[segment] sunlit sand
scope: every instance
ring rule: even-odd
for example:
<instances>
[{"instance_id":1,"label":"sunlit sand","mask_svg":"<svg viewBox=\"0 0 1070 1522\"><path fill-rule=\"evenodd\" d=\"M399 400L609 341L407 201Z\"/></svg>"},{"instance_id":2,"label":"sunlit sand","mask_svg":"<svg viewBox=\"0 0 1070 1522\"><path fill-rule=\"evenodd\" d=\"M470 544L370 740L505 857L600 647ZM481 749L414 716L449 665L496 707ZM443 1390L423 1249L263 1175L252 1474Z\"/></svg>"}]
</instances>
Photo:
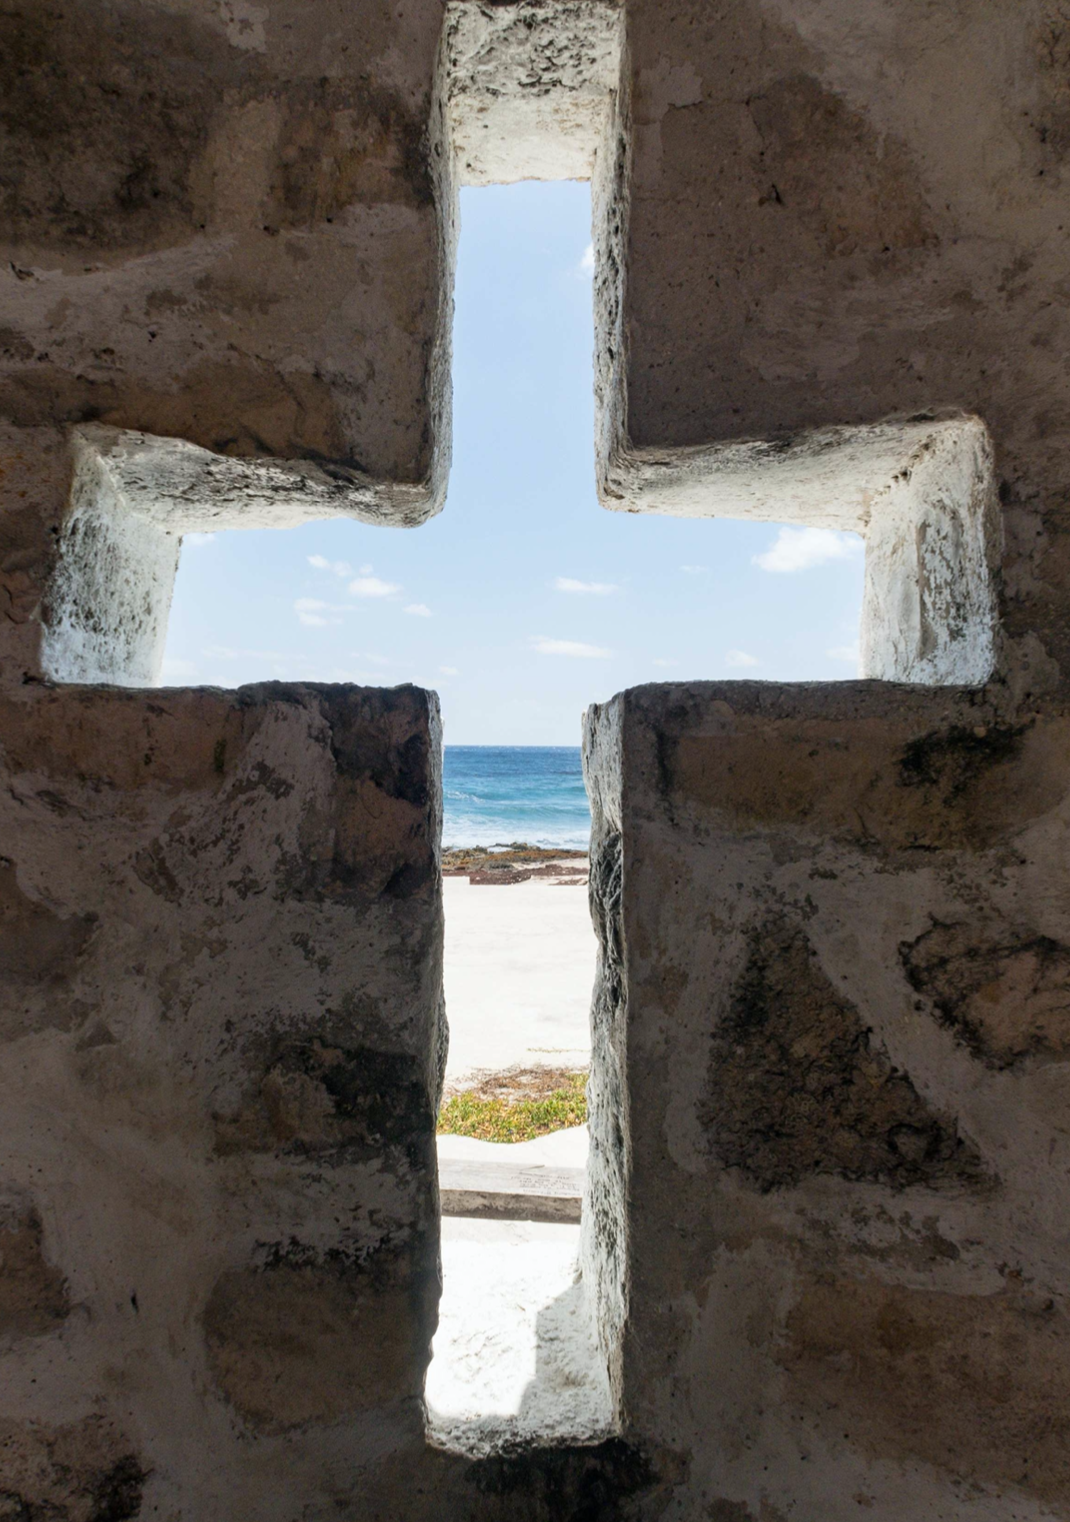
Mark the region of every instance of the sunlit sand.
<instances>
[{"instance_id":1,"label":"sunlit sand","mask_svg":"<svg viewBox=\"0 0 1070 1522\"><path fill-rule=\"evenodd\" d=\"M597 948L589 913L586 887L538 878L508 885L472 886L466 877L448 877L443 882L446 925L444 982L450 1041L446 1086L454 1088L473 1072L530 1066L585 1067L590 1057L589 1011Z\"/></svg>"}]
</instances>

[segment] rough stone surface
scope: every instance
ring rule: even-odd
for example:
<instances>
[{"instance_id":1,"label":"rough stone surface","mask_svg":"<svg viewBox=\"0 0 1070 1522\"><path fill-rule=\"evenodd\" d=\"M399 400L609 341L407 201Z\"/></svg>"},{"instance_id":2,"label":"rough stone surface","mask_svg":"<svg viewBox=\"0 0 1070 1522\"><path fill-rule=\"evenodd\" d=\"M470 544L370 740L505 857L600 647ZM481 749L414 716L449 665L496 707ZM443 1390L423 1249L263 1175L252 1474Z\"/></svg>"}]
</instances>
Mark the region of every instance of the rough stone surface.
<instances>
[{"instance_id":1,"label":"rough stone surface","mask_svg":"<svg viewBox=\"0 0 1070 1522\"><path fill-rule=\"evenodd\" d=\"M1068 788L1063 716L1009 711L1006 696L862 683L797 688L737 683L639 688L589 712L585 756L595 813L591 887L602 946L595 1030L592 1110L587 1257L624 1428L681 1466L673 1490L676 1515L739 1518L791 1516L967 1519L1063 1517L1070 1509L1063 1437L1070 1287L1065 1270L1067 902L1063 881Z\"/></svg>"},{"instance_id":2,"label":"rough stone surface","mask_svg":"<svg viewBox=\"0 0 1070 1522\"><path fill-rule=\"evenodd\" d=\"M64 1276L44 1258L42 1222L31 1204L13 1200L0 1204L0 1339L37 1335L54 1330L70 1311Z\"/></svg>"},{"instance_id":3,"label":"rough stone surface","mask_svg":"<svg viewBox=\"0 0 1070 1522\"><path fill-rule=\"evenodd\" d=\"M18 675L151 686L157 680L180 537L190 530L288 525L343 513L376 523L416 524L442 507L449 456L449 360L454 200L435 92L443 3L345 5L336 0L101 0L32 4L11 0L0 9L0 496L0 664Z\"/></svg>"},{"instance_id":4,"label":"rough stone surface","mask_svg":"<svg viewBox=\"0 0 1070 1522\"><path fill-rule=\"evenodd\" d=\"M1066 1217L1070 907L1066 891L1070 638L1067 154L1070 149L1070 21L1060 0L865 0L508 0L0 0L0 1229L0 1513L21 1519L306 1522L654 1522L1045 1522L1070 1516ZM442 505L448 461L450 297L458 185L532 173L592 176L597 469L607 507L808 523L866 534L865 681L828 688L738 684L638 689L591 713L585 745L593 818L590 885L600 960L592 1013L591 1154L580 1254L610 1380L613 1439L498 1451L476 1461L429 1443L420 1397L440 1285L432 1121L443 1065L437 718L428 694L311 687L152 693L182 532L286 524L337 514L412 526Z\"/></svg>"},{"instance_id":5,"label":"rough stone surface","mask_svg":"<svg viewBox=\"0 0 1070 1522\"><path fill-rule=\"evenodd\" d=\"M385 3L349 7L332 0L275 0L269 5L181 0L162 6L135 0L7 5L0 13L4 142L0 219L6 323L0 382L0 411L22 427L89 422L189 441L228 457L298 459L361 477L417 484L430 480L435 429L432 374L439 324L438 238L433 177L426 147L442 7L433 0L402 10Z\"/></svg>"},{"instance_id":6,"label":"rough stone surface","mask_svg":"<svg viewBox=\"0 0 1070 1522\"><path fill-rule=\"evenodd\" d=\"M998 1493L1015 1467L1017 1484L1063 1513L1070 1481L1067 1445L1070 1428L1067 1413L1070 1328L1065 1305L1013 1280L994 1294L976 1295L908 1289L871 1279L803 1279L786 1325L787 1338L781 1357L793 1394L824 1401L843 1423L846 1438L889 1460L919 1460L947 1472L968 1472L975 1482ZM929 1413L938 1402L942 1417L934 1423Z\"/></svg>"},{"instance_id":7,"label":"rough stone surface","mask_svg":"<svg viewBox=\"0 0 1070 1522\"><path fill-rule=\"evenodd\" d=\"M915 8L884 0L859 10L827 0L795 4L732 0L716 5L629 0L627 37L633 142L628 232L629 434L635 446L700 445L730 439L790 439L803 430L878 422L949 407L978 413L992 430L1006 467L1039 485L1045 469L1058 466L1066 425L1057 333L1067 314L1057 292L1067 255L1054 235L1064 217L1066 143L1054 128L1065 99L1065 18L1050 0L1031 0L1012 11L977 4ZM1023 392L1046 401L1043 432Z\"/></svg>"},{"instance_id":8,"label":"rough stone surface","mask_svg":"<svg viewBox=\"0 0 1070 1522\"><path fill-rule=\"evenodd\" d=\"M526 179L590 179L609 131L620 74L624 13L620 0L524 0L504 5L484 0L452 0L447 5L440 68L450 141L455 155L455 174L461 184L490 184Z\"/></svg>"},{"instance_id":9,"label":"rough stone surface","mask_svg":"<svg viewBox=\"0 0 1070 1522\"><path fill-rule=\"evenodd\" d=\"M977 3L915 6L880 0L861 9L832 0L729 0L716 4L629 0L618 107L596 200L598 445L602 500L607 507L810 522L866 522L914 450L941 419L979 417L992 437L1010 551L998 584L1008 639L1000 661L1029 682L1056 680L1070 650L1061 599L1068 407L1062 363L1070 260L1063 235L1066 192L1066 7L1038 0L1008 9ZM989 673L941 676L885 662L867 664L866 675L970 683ZM965 590L969 560L954 573Z\"/></svg>"},{"instance_id":10,"label":"rough stone surface","mask_svg":"<svg viewBox=\"0 0 1070 1522\"><path fill-rule=\"evenodd\" d=\"M937 1015L973 1053L995 1067L1010 1067L1031 1056L1057 1058L1070 1052L1070 948L1044 935L1031 935L1003 922L989 927L966 921L955 924L935 923L915 940L899 947L910 984L930 1000Z\"/></svg>"},{"instance_id":11,"label":"rough stone surface","mask_svg":"<svg viewBox=\"0 0 1070 1522\"><path fill-rule=\"evenodd\" d=\"M437 1290L433 1124L442 1066L439 738L434 700L419 691L269 686L228 694L24 687L1 699L5 785L1 807L0 940L4 1118L0 1204L0 1494L13 1515L108 1519L139 1515L284 1518L330 1490L336 1470L417 1435Z\"/></svg>"},{"instance_id":12,"label":"rough stone surface","mask_svg":"<svg viewBox=\"0 0 1070 1522\"><path fill-rule=\"evenodd\" d=\"M41 1423L0 1420L0 1503L11 1518L49 1517L69 1522L123 1522L141 1516L146 1474L123 1433L96 1415L64 1426L51 1427Z\"/></svg>"},{"instance_id":13,"label":"rough stone surface","mask_svg":"<svg viewBox=\"0 0 1070 1522\"><path fill-rule=\"evenodd\" d=\"M334 0L219 9L204 0L108 0L99 27L83 26L80 6L2 13L9 83L1 237L8 247L6 342L0 349L0 412L20 430L54 426L77 434L80 477L55 566L22 595L52 629L44 651L15 652L33 674L138 685L155 680L179 536L193 529L287 524L336 513L412 525L442 505L449 451L449 333L458 183L584 175L594 180L597 442L603 502L635 510L744 515L857 528L870 539L862 671L884 679L979 685L998 665L1050 685L1057 648L1037 649L1028 622L1002 643L994 626L1003 525L996 508L1064 485L1050 443L1031 452L1027 481L1015 390L1052 393L1051 330L1068 273L1051 253L1061 206L1057 159L1010 191L999 174L958 186L970 167L949 148L969 136L948 106L945 67L964 80L979 52L1007 57L998 95L1023 102L1014 123L989 108L972 132L994 163L1035 147L1037 93L1051 105L1051 57L1061 33L1039 0L1013 36L985 11L953 26L898 27L896 0L881 0L886 24L856 22L827 0L798 15L767 14L752 0L709 8L598 0L452 0L345 10ZM1040 433L1058 435L1054 400Z\"/></svg>"},{"instance_id":14,"label":"rough stone surface","mask_svg":"<svg viewBox=\"0 0 1070 1522\"><path fill-rule=\"evenodd\" d=\"M699 1113L716 1157L765 1192L820 1174L886 1183L896 1188L952 1184L983 1188L986 1176L975 1148L963 1141L950 1119L934 1112L874 1042L856 1007L838 993L823 970L801 924L775 916L755 924L748 934L746 959L711 1045L707 1092Z\"/></svg>"}]
</instances>

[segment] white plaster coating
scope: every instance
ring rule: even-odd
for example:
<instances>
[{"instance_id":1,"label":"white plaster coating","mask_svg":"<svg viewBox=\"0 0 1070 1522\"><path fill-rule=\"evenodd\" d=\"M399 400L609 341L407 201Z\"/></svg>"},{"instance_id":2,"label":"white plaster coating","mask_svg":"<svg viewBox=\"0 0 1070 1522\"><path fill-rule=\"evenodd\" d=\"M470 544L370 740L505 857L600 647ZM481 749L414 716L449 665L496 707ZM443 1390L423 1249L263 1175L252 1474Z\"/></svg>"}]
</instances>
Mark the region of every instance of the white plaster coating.
<instances>
[{"instance_id":1,"label":"white plaster coating","mask_svg":"<svg viewBox=\"0 0 1070 1522\"><path fill-rule=\"evenodd\" d=\"M861 626L862 676L935 685L981 685L991 676L996 661L998 625L994 578L1000 563L1000 526L991 441L980 418L958 417L814 431L785 443L751 441L681 449L623 451L614 458L603 489L603 504L616 510L657 512L686 517L722 516L791 523L858 532L866 537L866 574Z\"/></svg>"},{"instance_id":2,"label":"white plaster coating","mask_svg":"<svg viewBox=\"0 0 1070 1522\"><path fill-rule=\"evenodd\" d=\"M450 1042L445 1082L454 1089L475 1072L520 1066L585 1067L590 1057L590 996L594 978L596 946L585 887L574 885L557 886L535 879L510 885L472 886L466 877L447 877L443 884L445 921L444 980Z\"/></svg>"},{"instance_id":3,"label":"white plaster coating","mask_svg":"<svg viewBox=\"0 0 1070 1522\"><path fill-rule=\"evenodd\" d=\"M106 682L131 686L153 686L159 680L167 629L167 621L181 544L180 537L130 509L97 452L77 437L72 441L74 460L70 508L62 529L57 568L47 593L41 656L44 673L55 680L90 683Z\"/></svg>"},{"instance_id":4,"label":"white plaster coating","mask_svg":"<svg viewBox=\"0 0 1070 1522\"><path fill-rule=\"evenodd\" d=\"M273 459L231 458L182 440L87 424L73 432L85 447L97 450L114 489L134 512L175 534L249 528L290 528L313 519L343 516L369 523L413 526L429 516L427 487L374 479L355 469Z\"/></svg>"},{"instance_id":5,"label":"white plaster coating","mask_svg":"<svg viewBox=\"0 0 1070 1522\"><path fill-rule=\"evenodd\" d=\"M994 581L1001 560L1000 519L994 478L991 442L983 423L975 419L934 431L915 448L908 463L873 501L866 541L866 567L861 636L861 675L880 679L942 685L981 685L991 676L997 655L998 617Z\"/></svg>"},{"instance_id":6,"label":"white plaster coating","mask_svg":"<svg viewBox=\"0 0 1070 1522\"><path fill-rule=\"evenodd\" d=\"M684 517L724 517L795 523L864 533L875 498L927 439L947 425L948 420L927 419L907 421L893 420L869 426L816 429L785 440L741 440L676 448L619 448L608 466L602 504L612 510L655 512Z\"/></svg>"},{"instance_id":7,"label":"white plaster coating","mask_svg":"<svg viewBox=\"0 0 1070 1522\"><path fill-rule=\"evenodd\" d=\"M610 119L611 99L619 71L623 32L623 8L610 0L526 0L506 6L457 0L447 5L443 41L444 92L457 175L461 184L482 185L529 179L590 179Z\"/></svg>"},{"instance_id":8,"label":"white plaster coating","mask_svg":"<svg viewBox=\"0 0 1070 1522\"><path fill-rule=\"evenodd\" d=\"M553 1223L507 1222L446 1218L442 1222L443 1292L427 1380L428 1436L439 1447L478 1456L518 1442L531 1445L596 1441L610 1430L609 1392L577 1266L579 1227Z\"/></svg>"}]
</instances>

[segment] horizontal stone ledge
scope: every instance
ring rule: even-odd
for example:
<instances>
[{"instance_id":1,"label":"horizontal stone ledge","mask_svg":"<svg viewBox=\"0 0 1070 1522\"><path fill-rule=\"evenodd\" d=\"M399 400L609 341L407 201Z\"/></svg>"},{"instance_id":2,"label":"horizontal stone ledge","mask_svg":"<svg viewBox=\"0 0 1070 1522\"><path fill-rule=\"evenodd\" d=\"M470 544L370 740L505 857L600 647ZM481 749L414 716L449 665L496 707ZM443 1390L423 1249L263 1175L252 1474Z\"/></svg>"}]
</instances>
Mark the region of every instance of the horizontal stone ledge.
<instances>
[{"instance_id":1,"label":"horizontal stone ledge","mask_svg":"<svg viewBox=\"0 0 1070 1522\"><path fill-rule=\"evenodd\" d=\"M442 1159L439 1166L441 1209L443 1215L482 1218L560 1222L578 1222L580 1218L585 1174L583 1169L460 1161Z\"/></svg>"}]
</instances>

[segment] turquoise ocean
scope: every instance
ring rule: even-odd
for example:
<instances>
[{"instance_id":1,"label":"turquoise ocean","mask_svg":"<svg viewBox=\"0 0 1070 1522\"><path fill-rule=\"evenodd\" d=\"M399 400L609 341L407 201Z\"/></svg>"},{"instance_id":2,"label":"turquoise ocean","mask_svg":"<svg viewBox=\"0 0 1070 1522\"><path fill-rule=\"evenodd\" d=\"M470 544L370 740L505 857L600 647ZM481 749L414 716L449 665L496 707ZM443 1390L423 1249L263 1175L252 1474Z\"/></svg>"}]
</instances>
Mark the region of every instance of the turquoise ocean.
<instances>
[{"instance_id":1,"label":"turquoise ocean","mask_svg":"<svg viewBox=\"0 0 1070 1522\"><path fill-rule=\"evenodd\" d=\"M579 747L484 747L447 745L444 749L444 810L443 843L445 847L495 846L520 842L557 848L586 849L589 841L590 813L582 775Z\"/></svg>"}]
</instances>

